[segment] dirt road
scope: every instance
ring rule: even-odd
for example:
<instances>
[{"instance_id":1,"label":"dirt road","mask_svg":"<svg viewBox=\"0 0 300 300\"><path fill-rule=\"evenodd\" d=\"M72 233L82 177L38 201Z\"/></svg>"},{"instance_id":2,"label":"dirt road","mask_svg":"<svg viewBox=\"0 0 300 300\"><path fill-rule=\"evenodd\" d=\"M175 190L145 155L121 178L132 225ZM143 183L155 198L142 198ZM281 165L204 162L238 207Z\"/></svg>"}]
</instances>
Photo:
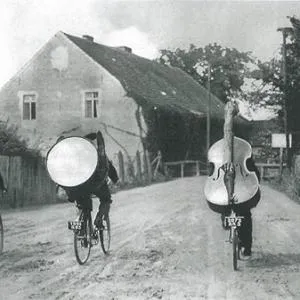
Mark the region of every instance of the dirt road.
<instances>
[{"instance_id":1,"label":"dirt road","mask_svg":"<svg viewBox=\"0 0 300 300\"><path fill-rule=\"evenodd\" d=\"M92 248L90 260L85 266L79 266L74 258L72 233L67 229L67 220L74 218L75 210L72 204L66 203L17 211L3 211L5 230L5 252L0 258L0 299L101 299L105 300L154 299L178 300L185 299L247 299L251 300L258 299L300 299L300 206L282 194L263 185L262 192L262 200L253 212L254 224L254 237L253 256L251 260L240 262L237 273L232 270L230 244L226 242L228 233L221 229L220 217L209 209L204 199L203 192L204 177L194 177L127 191L123 191L113 195L114 202L111 210L112 230L112 243L110 256L104 256L99 248Z\"/></svg>"}]
</instances>

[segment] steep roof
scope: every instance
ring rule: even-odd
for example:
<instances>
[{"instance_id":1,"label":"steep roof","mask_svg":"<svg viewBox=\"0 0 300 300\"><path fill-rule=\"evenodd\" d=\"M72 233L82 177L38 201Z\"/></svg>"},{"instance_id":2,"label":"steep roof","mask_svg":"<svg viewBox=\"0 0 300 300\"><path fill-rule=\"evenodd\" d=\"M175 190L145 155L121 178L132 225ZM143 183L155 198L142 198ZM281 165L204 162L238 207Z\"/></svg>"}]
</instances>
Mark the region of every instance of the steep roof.
<instances>
[{"instance_id":1,"label":"steep roof","mask_svg":"<svg viewBox=\"0 0 300 300\"><path fill-rule=\"evenodd\" d=\"M199 84L191 77L180 69L160 64L155 62L120 49L116 47L111 47L99 44L87 39L63 33L69 39L95 61L117 78L127 92L129 96L142 103L146 103L157 106L161 106L171 110L182 112L203 113L205 117L207 110L207 101L208 97L207 90ZM211 94L211 116L215 118L222 119L224 114L224 105L218 98Z\"/></svg>"}]
</instances>

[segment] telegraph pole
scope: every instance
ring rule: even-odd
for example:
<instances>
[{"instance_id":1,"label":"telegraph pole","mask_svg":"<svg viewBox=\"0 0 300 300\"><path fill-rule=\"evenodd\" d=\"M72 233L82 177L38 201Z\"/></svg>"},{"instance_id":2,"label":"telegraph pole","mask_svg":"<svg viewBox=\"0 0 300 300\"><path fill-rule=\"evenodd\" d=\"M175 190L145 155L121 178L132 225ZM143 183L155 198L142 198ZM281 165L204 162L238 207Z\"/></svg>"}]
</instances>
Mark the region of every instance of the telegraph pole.
<instances>
[{"instance_id":1,"label":"telegraph pole","mask_svg":"<svg viewBox=\"0 0 300 300\"><path fill-rule=\"evenodd\" d=\"M211 124L211 66L209 62L208 65L208 78L207 89L208 93L207 100L207 125L206 123L207 129L207 137L206 141L207 151L207 156L210 146L210 140L211 132L210 134ZM207 159L207 170L209 166Z\"/></svg>"},{"instance_id":2,"label":"telegraph pole","mask_svg":"<svg viewBox=\"0 0 300 300\"><path fill-rule=\"evenodd\" d=\"M290 33L292 29L289 27L281 27L283 28L278 28L277 31L282 32L283 38L282 52L283 62L282 69L284 85L283 91L284 103L284 125L286 140L287 165L288 169L291 170L291 153L289 135L289 127L288 116L289 118L288 109L288 103L287 82L287 75L286 54L286 40L288 33Z\"/></svg>"}]
</instances>

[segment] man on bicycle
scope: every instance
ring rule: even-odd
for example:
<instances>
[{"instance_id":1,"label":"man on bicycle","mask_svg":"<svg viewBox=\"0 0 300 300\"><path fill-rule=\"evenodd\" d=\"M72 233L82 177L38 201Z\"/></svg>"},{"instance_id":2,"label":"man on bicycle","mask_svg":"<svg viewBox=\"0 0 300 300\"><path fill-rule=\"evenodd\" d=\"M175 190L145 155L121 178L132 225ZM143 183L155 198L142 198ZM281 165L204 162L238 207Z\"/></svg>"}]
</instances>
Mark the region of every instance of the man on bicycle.
<instances>
[{"instance_id":1,"label":"man on bicycle","mask_svg":"<svg viewBox=\"0 0 300 300\"><path fill-rule=\"evenodd\" d=\"M261 194L259 188L255 195L245 203L237 204L235 210L238 215L243 217L243 219L240 227L238 227L238 232L240 243L241 248L244 249L242 253L244 257L250 257L252 253L252 218L251 209L255 207L258 203L260 199ZM260 175L259 171L254 162L253 157L252 157L246 161L247 166L247 170L255 172L255 173L260 183ZM230 214L230 209L225 210L221 215L223 229L228 229L225 223L225 216Z\"/></svg>"},{"instance_id":2,"label":"man on bicycle","mask_svg":"<svg viewBox=\"0 0 300 300\"><path fill-rule=\"evenodd\" d=\"M260 200L261 192L259 187L256 193L250 200L243 202L245 203L236 204L234 209L237 215L243 217L240 228L238 226L238 234L240 242L240 246L242 249L242 255L246 258L251 256L252 252L252 218L251 209L255 207ZM225 217L230 215L231 211L231 208L228 204L227 206L214 204L208 201L208 205L213 211L221 214L222 227L226 230L230 228L226 221ZM247 169L255 173L260 183L260 174L256 166L252 157L246 161Z\"/></svg>"},{"instance_id":3,"label":"man on bicycle","mask_svg":"<svg viewBox=\"0 0 300 300\"><path fill-rule=\"evenodd\" d=\"M93 194L99 198L100 203L95 221L95 225L100 229L103 225L101 224L102 220L102 216L108 215L110 209L110 205L112 202L110 190L108 184L107 179L103 180L101 177L102 172L98 166L92 180L88 186L80 187L64 187L65 190L68 196L68 200L73 203L75 200L78 208L78 216L80 216L81 209L84 205L84 201L88 198ZM105 156L108 162L108 176L115 185L118 182L119 178L116 170L112 163L106 156L105 151L104 139L100 131L96 133L91 133L83 137L90 140L97 147L98 156Z\"/></svg>"}]
</instances>

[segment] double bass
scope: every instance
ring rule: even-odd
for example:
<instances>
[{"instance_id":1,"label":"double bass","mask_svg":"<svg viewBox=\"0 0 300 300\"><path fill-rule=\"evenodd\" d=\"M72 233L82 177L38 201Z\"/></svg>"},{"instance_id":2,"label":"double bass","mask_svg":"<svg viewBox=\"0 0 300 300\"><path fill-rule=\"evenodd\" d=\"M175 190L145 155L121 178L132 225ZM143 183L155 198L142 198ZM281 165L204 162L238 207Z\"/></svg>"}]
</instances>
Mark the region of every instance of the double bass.
<instances>
[{"instance_id":1,"label":"double bass","mask_svg":"<svg viewBox=\"0 0 300 300\"><path fill-rule=\"evenodd\" d=\"M232 201L236 204L240 204L245 203L251 199L257 192L259 188L259 182L255 172L248 169L247 165L247 161L251 159L252 155L252 149L250 144L246 140L233 136L233 119L239 112L238 107L236 102L231 101L226 103L225 108L224 137L211 146L208 152L208 160L211 167L211 171L205 183L204 193L207 201L217 206L228 206Z\"/></svg>"}]
</instances>

